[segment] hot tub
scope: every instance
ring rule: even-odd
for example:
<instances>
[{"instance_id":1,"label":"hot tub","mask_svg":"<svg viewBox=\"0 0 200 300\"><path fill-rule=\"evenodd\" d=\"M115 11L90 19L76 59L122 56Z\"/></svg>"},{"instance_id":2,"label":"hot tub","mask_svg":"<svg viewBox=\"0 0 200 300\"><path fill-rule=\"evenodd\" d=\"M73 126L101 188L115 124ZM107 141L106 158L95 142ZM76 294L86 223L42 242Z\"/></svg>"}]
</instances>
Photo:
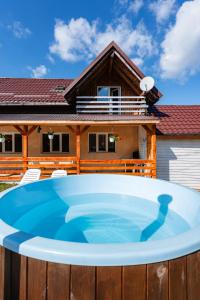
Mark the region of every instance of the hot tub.
<instances>
[{"instance_id":1,"label":"hot tub","mask_svg":"<svg viewBox=\"0 0 200 300\"><path fill-rule=\"evenodd\" d=\"M200 267L199 251L200 247L200 193L168 182L132 176L106 175L83 175L44 180L30 184L19 186L1 194L0 209L0 231L1 259L3 266L4 292L9 294L6 299L17 299L16 295L20 298L20 293L26 293L26 299L46 299L47 295L52 299L68 299L91 299L166 299L170 295L171 299L199 299L193 297L199 293ZM7 289L4 285L7 280Z\"/></svg>"}]
</instances>

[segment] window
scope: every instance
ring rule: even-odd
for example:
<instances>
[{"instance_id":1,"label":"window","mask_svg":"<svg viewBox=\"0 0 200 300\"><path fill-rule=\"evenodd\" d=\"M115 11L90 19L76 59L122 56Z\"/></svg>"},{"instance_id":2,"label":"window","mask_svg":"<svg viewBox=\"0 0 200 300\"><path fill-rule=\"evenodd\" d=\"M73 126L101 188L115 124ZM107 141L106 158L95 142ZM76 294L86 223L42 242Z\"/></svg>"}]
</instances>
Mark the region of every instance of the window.
<instances>
[{"instance_id":1,"label":"window","mask_svg":"<svg viewBox=\"0 0 200 300\"><path fill-rule=\"evenodd\" d=\"M100 96L101 98L97 100L108 101L109 108L109 112L117 115L120 110L119 106L121 99L120 100L121 92L121 87L119 86L99 86L101 87L97 87L97 96ZM104 97L106 98L103 98Z\"/></svg>"},{"instance_id":2,"label":"window","mask_svg":"<svg viewBox=\"0 0 200 300\"><path fill-rule=\"evenodd\" d=\"M53 139L49 141L48 134L43 134L42 137L42 152L47 153L52 153L56 152L65 153L69 152L69 134L61 133L55 133Z\"/></svg>"},{"instance_id":3,"label":"window","mask_svg":"<svg viewBox=\"0 0 200 300\"><path fill-rule=\"evenodd\" d=\"M97 87L97 96L105 97L120 96L121 94L121 87L119 86L99 86L101 87Z\"/></svg>"},{"instance_id":4,"label":"window","mask_svg":"<svg viewBox=\"0 0 200 300\"><path fill-rule=\"evenodd\" d=\"M90 133L89 136L89 152L115 152L115 142L110 142L109 137L109 136L113 134L109 133Z\"/></svg>"},{"instance_id":5,"label":"window","mask_svg":"<svg viewBox=\"0 0 200 300\"><path fill-rule=\"evenodd\" d=\"M13 133L2 133L5 137L5 141L4 143L0 143L0 152L3 153L18 153L22 152L22 139L21 134Z\"/></svg>"}]
</instances>

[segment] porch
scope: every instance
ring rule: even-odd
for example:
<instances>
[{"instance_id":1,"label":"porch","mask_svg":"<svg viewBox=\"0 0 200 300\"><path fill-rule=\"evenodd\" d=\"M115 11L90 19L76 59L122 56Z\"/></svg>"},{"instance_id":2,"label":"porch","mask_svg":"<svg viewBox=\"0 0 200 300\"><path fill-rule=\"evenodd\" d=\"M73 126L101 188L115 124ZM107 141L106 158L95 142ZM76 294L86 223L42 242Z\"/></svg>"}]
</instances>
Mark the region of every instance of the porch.
<instances>
[{"instance_id":1,"label":"porch","mask_svg":"<svg viewBox=\"0 0 200 300\"><path fill-rule=\"evenodd\" d=\"M140 120L138 117L134 120L132 115L131 120L124 120L88 121L74 121L60 120L54 121L50 120L50 115L47 120L39 121L37 116L31 115L31 120L15 120L12 114L12 124L5 120L1 122L1 131L11 127L22 136L22 152L14 155L0 154L0 181L7 182L19 181L27 169L32 168L37 168L41 169L41 178L48 178L54 170L61 169L66 170L69 175L78 174L108 173L115 174L120 174L136 176L142 176L156 178L156 128L155 121L150 117L144 117ZM139 147L145 147L146 155L141 155L135 159L130 151L125 154L119 150L120 153L89 153L87 149L86 139L89 133L97 131L96 127L101 132L110 132L114 131L118 132L117 128L126 133L126 137L117 143L123 145L124 149L128 147L133 151L139 150L144 153L144 149L139 149ZM48 154L42 153L39 155L33 155L32 147L39 147L39 139L36 142L33 134L37 135L38 128L47 128L51 128L54 132L58 131L58 126L61 126L70 133L70 143L75 145L69 153L55 154L52 153ZM130 148L131 143L130 138L136 139L136 148ZM143 132L144 136L140 137L139 134L135 134L140 128ZM130 128L133 128L133 138L129 132ZM142 139L143 145L140 145L139 139ZM29 117L26 114L26 119Z\"/></svg>"}]
</instances>

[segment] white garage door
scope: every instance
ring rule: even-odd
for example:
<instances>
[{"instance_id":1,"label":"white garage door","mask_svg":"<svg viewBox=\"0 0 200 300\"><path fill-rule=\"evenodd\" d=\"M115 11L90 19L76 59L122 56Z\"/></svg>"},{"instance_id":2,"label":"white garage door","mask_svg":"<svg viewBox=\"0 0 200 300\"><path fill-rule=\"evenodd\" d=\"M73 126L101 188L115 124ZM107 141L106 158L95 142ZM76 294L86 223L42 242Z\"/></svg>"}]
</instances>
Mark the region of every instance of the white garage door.
<instances>
[{"instance_id":1,"label":"white garage door","mask_svg":"<svg viewBox=\"0 0 200 300\"><path fill-rule=\"evenodd\" d=\"M193 188L200 190L200 139L198 140L157 140L157 177L161 179L168 180Z\"/></svg>"}]
</instances>

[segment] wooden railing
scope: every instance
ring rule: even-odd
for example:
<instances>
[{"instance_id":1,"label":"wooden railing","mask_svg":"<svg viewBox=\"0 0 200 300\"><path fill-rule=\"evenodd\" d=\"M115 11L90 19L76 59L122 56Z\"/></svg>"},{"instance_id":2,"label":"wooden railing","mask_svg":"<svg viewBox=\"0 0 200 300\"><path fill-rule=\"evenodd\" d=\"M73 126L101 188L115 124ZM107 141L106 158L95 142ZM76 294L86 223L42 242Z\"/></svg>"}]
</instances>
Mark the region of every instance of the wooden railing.
<instances>
[{"instance_id":1,"label":"wooden railing","mask_svg":"<svg viewBox=\"0 0 200 300\"><path fill-rule=\"evenodd\" d=\"M129 159L121 159L119 160L80 160L80 170L81 174L85 174L98 173L103 174L107 173L114 174L122 174L139 176L152 177L156 177L156 162L152 160L145 160L135 159L137 160Z\"/></svg>"},{"instance_id":2,"label":"wooden railing","mask_svg":"<svg viewBox=\"0 0 200 300\"><path fill-rule=\"evenodd\" d=\"M58 169L62 169L66 170L68 174L77 174L77 159L74 155L73 157L28 157L26 160L21 157L0 157L0 181L19 181L23 175L26 170L30 168L37 168L41 169L41 178L49 178L53 171Z\"/></svg>"},{"instance_id":3,"label":"wooden railing","mask_svg":"<svg viewBox=\"0 0 200 300\"><path fill-rule=\"evenodd\" d=\"M23 163L23 158L21 157L0 157L0 181L19 181L23 173L24 168Z\"/></svg>"},{"instance_id":4,"label":"wooden railing","mask_svg":"<svg viewBox=\"0 0 200 300\"><path fill-rule=\"evenodd\" d=\"M41 177L44 178L50 177L50 176L54 170L61 169L66 170L68 174L76 174L77 172L77 160L75 156L71 157L28 157L28 168L37 168L41 169Z\"/></svg>"},{"instance_id":5,"label":"wooden railing","mask_svg":"<svg viewBox=\"0 0 200 300\"><path fill-rule=\"evenodd\" d=\"M145 97L143 96L111 96L113 97L105 96L78 96L76 101L76 111L77 113L81 113L98 114L98 113L105 114L120 114L129 113L139 115L143 115L147 113L147 110L148 106L146 103Z\"/></svg>"},{"instance_id":6,"label":"wooden railing","mask_svg":"<svg viewBox=\"0 0 200 300\"><path fill-rule=\"evenodd\" d=\"M28 157L26 161L21 157L0 157L0 181L19 181L23 175L25 171L29 168L37 168L41 169L41 178L48 178L54 170L61 169L66 170L68 174L77 174L80 169L80 174L93 174L91 173L100 174L122 174L140 176L156 178L156 162L152 160L127 159L113 160L80 160L80 163L75 156L71 157Z\"/></svg>"}]
</instances>

